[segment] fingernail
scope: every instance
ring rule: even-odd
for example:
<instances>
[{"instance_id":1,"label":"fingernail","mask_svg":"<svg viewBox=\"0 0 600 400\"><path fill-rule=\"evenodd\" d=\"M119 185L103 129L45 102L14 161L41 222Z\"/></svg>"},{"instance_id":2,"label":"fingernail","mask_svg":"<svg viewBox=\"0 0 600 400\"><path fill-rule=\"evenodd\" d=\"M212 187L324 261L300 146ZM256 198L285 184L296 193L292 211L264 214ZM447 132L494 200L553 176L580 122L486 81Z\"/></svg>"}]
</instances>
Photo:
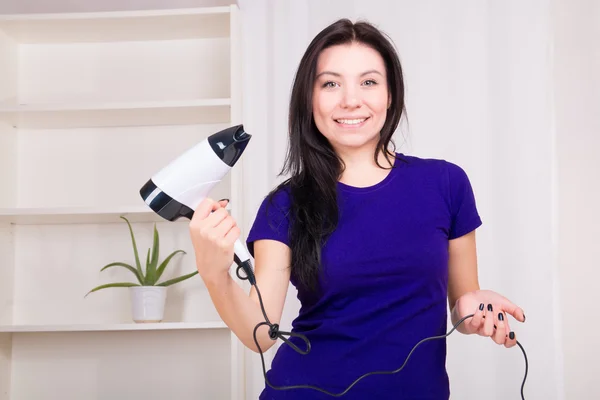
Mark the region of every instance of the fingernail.
<instances>
[{"instance_id":1,"label":"fingernail","mask_svg":"<svg viewBox=\"0 0 600 400\"><path fill-rule=\"evenodd\" d=\"M479 310L484 310L484 303L481 303L479 307Z\"/></svg>"},{"instance_id":2,"label":"fingernail","mask_svg":"<svg viewBox=\"0 0 600 400\"><path fill-rule=\"evenodd\" d=\"M515 336L514 332L511 331L509 334L509 337L512 341L515 337Z\"/></svg>"},{"instance_id":3,"label":"fingernail","mask_svg":"<svg viewBox=\"0 0 600 400\"><path fill-rule=\"evenodd\" d=\"M219 202L224 201L230 202L229 201L229 199L228 198L224 198L224 199L219 200Z\"/></svg>"},{"instance_id":4,"label":"fingernail","mask_svg":"<svg viewBox=\"0 0 600 400\"><path fill-rule=\"evenodd\" d=\"M493 308L491 304L488 304L488 308L487 306L488 311L493 311Z\"/></svg>"},{"instance_id":5,"label":"fingernail","mask_svg":"<svg viewBox=\"0 0 600 400\"><path fill-rule=\"evenodd\" d=\"M494 323L494 327L493 325L494 329L497 329L497 327Z\"/></svg>"},{"instance_id":6,"label":"fingernail","mask_svg":"<svg viewBox=\"0 0 600 400\"><path fill-rule=\"evenodd\" d=\"M523 316L523 322L525 322L526 318L524 313Z\"/></svg>"},{"instance_id":7,"label":"fingernail","mask_svg":"<svg viewBox=\"0 0 600 400\"><path fill-rule=\"evenodd\" d=\"M498 319L501 321L505 320L504 319L503 313L499 313L498 315Z\"/></svg>"}]
</instances>

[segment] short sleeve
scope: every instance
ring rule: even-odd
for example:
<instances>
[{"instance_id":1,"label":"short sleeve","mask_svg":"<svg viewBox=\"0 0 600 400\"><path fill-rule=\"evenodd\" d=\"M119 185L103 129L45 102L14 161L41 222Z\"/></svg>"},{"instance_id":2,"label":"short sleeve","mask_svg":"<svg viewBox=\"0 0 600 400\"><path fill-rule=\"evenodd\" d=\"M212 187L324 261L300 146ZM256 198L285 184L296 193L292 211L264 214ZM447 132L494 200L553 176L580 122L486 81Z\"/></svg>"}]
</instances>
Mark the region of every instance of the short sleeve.
<instances>
[{"instance_id":1,"label":"short sleeve","mask_svg":"<svg viewBox=\"0 0 600 400\"><path fill-rule=\"evenodd\" d=\"M272 197L267 196L263 200L258 210L254 221L250 229L246 242L248 250L254 258L254 242L258 240L265 239L275 240L283 243L289 246L289 234L288 230L290 223L290 202L289 191L285 189L278 189Z\"/></svg>"},{"instance_id":2,"label":"short sleeve","mask_svg":"<svg viewBox=\"0 0 600 400\"><path fill-rule=\"evenodd\" d=\"M473 189L467 174L462 168L455 164L446 161L448 181L449 203L451 220L449 232L449 239L454 239L462 236L474 230L483 224L478 211Z\"/></svg>"}]
</instances>

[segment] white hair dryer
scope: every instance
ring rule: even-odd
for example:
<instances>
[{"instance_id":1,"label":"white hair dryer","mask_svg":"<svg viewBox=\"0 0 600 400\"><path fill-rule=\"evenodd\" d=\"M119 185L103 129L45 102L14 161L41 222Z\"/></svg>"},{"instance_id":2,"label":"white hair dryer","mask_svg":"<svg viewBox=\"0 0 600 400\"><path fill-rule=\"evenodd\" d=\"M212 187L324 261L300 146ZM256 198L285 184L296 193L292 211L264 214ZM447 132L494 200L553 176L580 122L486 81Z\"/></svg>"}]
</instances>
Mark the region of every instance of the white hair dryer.
<instances>
[{"instance_id":1,"label":"white hair dryer","mask_svg":"<svg viewBox=\"0 0 600 400\"><path fill-rule=\"evenodd\" d=\"M243 125L236 125L213 134L189 149L150 178L140 190L140 194L145 202L153 211L166 220L174 221L182 217L191 219L197 207L208 194L222 179L238 161L252 136L244 130ZM251 277L251 257L246 248L238 239L235 244L235 262L244 269L247 276Z\"/></svg>"}]
</instances>

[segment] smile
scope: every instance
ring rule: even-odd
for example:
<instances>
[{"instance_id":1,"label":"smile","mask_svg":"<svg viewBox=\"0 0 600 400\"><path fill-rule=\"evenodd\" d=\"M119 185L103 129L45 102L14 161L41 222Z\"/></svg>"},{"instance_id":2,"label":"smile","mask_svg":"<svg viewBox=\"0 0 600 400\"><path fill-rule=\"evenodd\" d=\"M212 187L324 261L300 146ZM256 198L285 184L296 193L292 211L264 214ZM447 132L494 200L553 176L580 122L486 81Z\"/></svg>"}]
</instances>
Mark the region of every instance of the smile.
<instances>
[{"instance_id":1,"label":"smile","mask_svg":"<svg viewBox=\"0 0 600 400\"><path fill-rule=\"evenodd\" d=\"M340 125L345 126L357 127L362 125L367 119L368 121L368 116L367 118L347 119L335 119L335 122Z\"/></svg>"}]
</instances>

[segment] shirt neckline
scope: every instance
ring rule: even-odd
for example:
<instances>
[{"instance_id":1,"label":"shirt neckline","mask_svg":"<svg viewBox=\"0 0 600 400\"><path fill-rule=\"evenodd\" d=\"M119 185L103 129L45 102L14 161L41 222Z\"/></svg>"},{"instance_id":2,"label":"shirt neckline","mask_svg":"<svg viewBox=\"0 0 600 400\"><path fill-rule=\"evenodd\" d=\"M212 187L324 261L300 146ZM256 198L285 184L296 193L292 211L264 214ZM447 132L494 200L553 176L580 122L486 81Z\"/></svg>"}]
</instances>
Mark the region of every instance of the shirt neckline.
<instances>
[{"instance_id":1,"label":"shirt neckline","mask_svg":"<svg viewBox=\"0 0 600 400\"><path fill-rule=\"evenodd\" d=\"M359 193L366 193L374 191L386 185L393 179L395 175L395 171L399 165L398 158L403 154L395 152L395 155L393 165L388 174L380 181L372 185L363 187L353 186L343 183L338 181L337 184L340 189L348 192Z\"/></svg>"}]
</instances>

